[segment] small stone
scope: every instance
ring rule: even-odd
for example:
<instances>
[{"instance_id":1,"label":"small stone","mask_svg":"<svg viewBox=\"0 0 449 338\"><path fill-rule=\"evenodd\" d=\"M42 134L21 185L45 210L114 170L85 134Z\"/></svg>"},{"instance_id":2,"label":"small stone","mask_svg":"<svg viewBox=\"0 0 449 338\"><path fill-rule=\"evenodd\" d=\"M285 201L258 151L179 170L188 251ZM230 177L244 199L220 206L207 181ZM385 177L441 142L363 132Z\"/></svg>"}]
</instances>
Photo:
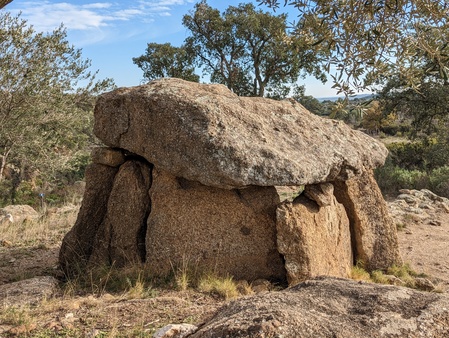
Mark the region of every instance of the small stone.
<instances>
[{"instance_id":1,"label":"small stone","mask_svg":"<svg viewBox=\"0 0 449 338\"><path fill-rule=\"evenodd\" d=\"M393 275L385 275L386 279L387 279L389 284L398 286L402 286L406 283L399 278Z\"/></svg>"},{"instance_id":2,"label":"small stone","mask_svg":"<svg viewBox=\"0 0 449 338\"><path fill-rule=\"evenodd\" d=\"M408 207L407 209L406 207L406 211L411 213L418 214L418 215L423 213L423 210L419 208L412 207Z\"/></svg>"},{"instance_id":3,"label":"small stone","mask_svg":"<svg viewBox=\"0 0 449 338\"><path fill-rule=\"evenodd\" d=\"M431 291L435 290L435 286L429 279L425 278L424 278L419 277L415 278L415 285L417 289L425 291Z\"/></svg>"},{"instance_id":4,"label":"small stone","mask_svg":"<svg viewBox=\"0 0 449 338\"><path fill-rule=\"evenodd\" d=\"M323 207L331 205L333 200L333 192L334 188L332 184L328 183L321 183L323 184L306 185L304 191L305 195L310 199L314 201L321 207Z\"/></svg>"},{"instance_id":5,"label":"small stone","mask_svg":"<svg viewBox=\"0 0 449 338\"><path fill-rule=\"evenodd\" d=\"M5 240L0 240L0 246L7 247L12 247L13 243L12 245L12 242Z\"/></svg>"},{"instance_id":6,"label":"small stone","mask_svg":"<svg viewBox=\"0 0 449 338\"><path fill-rule=\"evenodd\" d=\"M433 201L439 200L438 199L438 197L440 197L431 191L426 189L422 189L421 192L426 197Z\"/></svg>"},{"instance_id":7,"label":"small stone","mask_svg":"<svg viewBox=\"0 0 449 338\"><path fill-rule=\"evenodd\" d=\"M9 330L8 333L13 335L14 336L27 336L28 333L36 329L37 325L33 323L29 324L25 324L17 326Z\"/></svg>"},{"instance_id":8,"label":"small stone","mask_svg":"<svg viewBox=\"0 0 449 338\"><path fill-rule=\"evenodd\" d=\"M449 206L444 203L440 202L438 205L438 207L439 207L448 213L449 213Z\"/></svg>"},{"instance_id":9,"label":"small stone","mask_svg":"<svg viewBox=\"0 0 449 338\"><path fill-rule=\"evenodd\" d=\"M418 203L418 200L414 197L410 195L402 194L398 196L397 199L401 199L405 201L409 204L414 205Z\"/></svg>"},{"instance_id":10,"label":"small stone","mask_svg":"<svg viewBox=\"0 0 449 338\"><path fill-rule=\"evenodd\" d=\"M412 190L411 192L411 196L412 195L418 198L419 199L423 199L425 196L425 194L420 191L416 190Z\"/></svg>"},{"instance_id":11,"label":"small stone","mask_svg":"<svg viewBox=\"0 0 449 338\"><path fill-rule=\"evenodd\" d=\"M48 323L45 325L45 329L46 328L50 330L58 331L62 329L62 327L59 322L55 321L52 321Z\"/></svg>"},{"instance_id":12,"label":"small stone","mask_svg":"<svg viewBox=\"0 0 449 338\"><path fill-rule=\"evenodd\" d=\"M87 335L87 337L92 338L96 338L103 334L103 332L101 330L97 329L92 329Z\"/></svg>"},{"instance_id":13,"label":"small stone","mask_svg":"<svg viewBox=\"0 0 449 338\"><path fill-rule=\"evenodd\" d=\"M93 149L91 155L93 163L105 165L112 167L118 167L125 162L125 157L122 151L110 148L104 147L98 147Z\"/></svg>"},{"instance_id":14,"label":"small stone","mask_svg":"<svg viewBox=\"0 0 449 338\"><path fill-rule=\"evenodd\" d=\"M257 279L259 280L255 280L251 285L252 290L256 293L266 292L270 291L271 287L271 283L267 280L263 279Z\"/></svg>"},{"instance_id":15,"label":"small stone","mask_svg":"<svg viewBox=\"0 0 449 338\"><path fill-rule=\"evenodd\" d=\"M430 220L429 223L429 225L436 226L441 226L441 222L439 221L434 220Z\"/></svg>"},{"instance_id":16,"label":"small stone","mask_svg":"<svg viewBox=\"0 0 449 338\"><path fill-rule=\"evenodd\" d=\"M116 297L115 297L109 293L105 293L101 296L102 300L107 301L111 301L116 299Z\"/></svg>"},{"instance_id":17,"label":"small stone","mask_svg":"<svg viewBox=\"0 0 449 338\"><path fill-rule=\"evenodd\" d=\"M242 295L247 295L252 293L253 291L251 288L250 284L245 280L240 280L236 283L237 285L237 291Z\"/></svg>"},{"instance_id":18,"label":"small stone","mask_svg":"<svg viewBox=\"0 0 449 338\"><path fill-rule=\"evenodd\" d=\"M434 208L428 204L426 203L421 203L420 205L419 203L419 208L424 209L430 210L434 210Z\"/></svg>"},{"instance_id":19,"label":"small stone","mask_svg":"<svg viewBox=\"0 0 449 338\"><path fill-rule=\"evenodd\" d=\"M199 328L194 325L188 324L169 324L158 330L153 336L153 338L183 338L193 333Z\"/></svg>"}]
</instances>

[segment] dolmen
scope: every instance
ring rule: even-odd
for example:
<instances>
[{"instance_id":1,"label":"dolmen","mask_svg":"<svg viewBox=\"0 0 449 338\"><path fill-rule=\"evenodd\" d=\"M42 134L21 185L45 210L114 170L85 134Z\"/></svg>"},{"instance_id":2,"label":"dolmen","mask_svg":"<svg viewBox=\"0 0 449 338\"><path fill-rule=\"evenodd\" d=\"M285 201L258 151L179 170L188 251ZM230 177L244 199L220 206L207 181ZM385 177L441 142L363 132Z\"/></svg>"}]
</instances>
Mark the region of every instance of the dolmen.
<instances>
[{"instance_id":1,"label":"dolmen","mask_svg":"<svg viewBox=\"0 0 449 338\"><path fill-rule=\"evenodd\" d=\"M248 280L265 279L272 281L286 281L291 285L316 276L348 277L354 264L362 264L367 270L384 269L395 264L401 264L395 227L373 175L373 169L384 164L387 154L386 148L370 136L350 128L342 122L315 116L294 100L277 101L264 98L239 97L221 85L195 83L173 78L164 78L141 86L117 89L99 97L95 109L94 134L106 145L92 150L92 162L86 170L86 190L76 223L63 240L59 260L64 273L71 274L102 266L124 267L136 264L144 266L157 275L170 274L175 267L189 265L201 270ZM286 187L294 192L295 199L282 200L280 191Z\"/></svg>"}]
</instances>

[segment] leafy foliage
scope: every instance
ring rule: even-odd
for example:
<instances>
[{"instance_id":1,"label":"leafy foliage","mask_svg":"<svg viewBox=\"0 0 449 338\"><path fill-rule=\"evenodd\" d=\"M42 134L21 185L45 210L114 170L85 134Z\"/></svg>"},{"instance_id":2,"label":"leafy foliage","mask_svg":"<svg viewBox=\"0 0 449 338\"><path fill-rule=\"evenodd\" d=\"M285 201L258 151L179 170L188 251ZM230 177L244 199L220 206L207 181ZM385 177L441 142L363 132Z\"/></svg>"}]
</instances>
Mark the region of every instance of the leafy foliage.
<instances>
[{"instance_id":1,"label":"leafy foliage","mask_svg":"<svg viewBox=\"0 0 449 338\"><path fill-rule=\"evenodd\" d=\"M166 77L174 77L183 79L194 82L199 82L199 76L195 74L195 69L193 65L192 60L184 47L175 47L168 43L163 44L149 43L147 46L146 53L139 57L133 58L133 62L144 71L144 79L149 80Z\"/></svg>"},{"instance_id":2,"label":"leafy foliage","mask_svg":"<svg viewBox=\"0 0 449 338\"><path fill-rule=\"evenodd\" d=\"M312 0L284 0L284 6L289 5L298 9L297 35L299 39L305 29L313 37L312 44L320 45L332 54L327 61L327 70L336 69L333 78L336 88L343 92L348 93L373 85L393 74L399 74L409 87L418 89L423 73L432 72L447 82L449 73L449 3L444 0L378 0L368 1L332 0L328 1ZM258 2L276 8L281 4L279 0L259 0ZM421 67L423 59L430 60L432 65L425 68Z\"/></svg>"},{"instance_id":3,"label":"leafy foliage","mask_svg":"<svg viewBox=\"0 0 449 338\"><path fill-rule=\"evenodd\" d=\"M37 175L53 180L55 172L68 169L72 156L85 151L87 145L92 139L91 127L93 102L96 94L114 86L110 79L96 81L96 74L89 71L90 61L82 58L81 51L70 45L66 38L66 31L62 26L48 34L38 33L18 16L3 12L0 15L0 109L0 181L8 174L12 184L12 191L17 188L23 179L31 179Z\"/></svg>"},{"instance_id":4,"label":"leafy foliage","mask_svg":"<svg viewBox=\"0 0 449 338\"><path fill-rule=\"evenodd\" d=\"M277 16L255 9L254 4L241 4L237 7L231 6L222 14L217 10L208 5L206 1L202 1L195 6L195 11L183 17L183 24L191 31L191 36L186 39L186 48L195 59L197 66L202 67L205 72L211 76L211 81L224 84L240 96L268 96L276 98L285 96L290 90L287 84L295 82L301 74L312 74L325 82L325 77L320 68L320 62L323 57L323 52L307 43L306 34L301 39L293 38L288 28L286 15Z\"/></svg>"},{"instance_id":5,"label":"leafy foliage","mask_svg":"<svg viewBox=\"0 0 449 338\"><path fill-rule=\"evenodd\" d=\"M401 115L402 117L411 119L414 136L418 136L419 132L423 132L430 134L437 132L442 129L446 129L449 125L449 82L446 83L440 79L430 76L425 76L420 80L419 92L407 87L406 83L397 76L389 80L386 85L380 93L380 97L384 106L384 111Z\"/></svg>"}]
</instances>

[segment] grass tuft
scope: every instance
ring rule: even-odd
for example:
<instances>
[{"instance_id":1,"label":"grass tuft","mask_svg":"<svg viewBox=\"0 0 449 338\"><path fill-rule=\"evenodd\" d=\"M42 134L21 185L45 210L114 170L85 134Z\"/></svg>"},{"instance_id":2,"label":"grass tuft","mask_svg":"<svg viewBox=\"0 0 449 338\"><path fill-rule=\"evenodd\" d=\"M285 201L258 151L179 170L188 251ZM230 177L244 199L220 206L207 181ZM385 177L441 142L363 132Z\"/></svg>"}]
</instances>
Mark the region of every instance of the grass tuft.
<instances>
[{"instance_id":1,"label":"grass tuft","mask_svg":"<svg viewBox=\"0 0 449 338\"><path fill-rule=\"evenodd\" d=\"M399 281L401 285L411 288L418 289L425 291L435 291L428 288L428 286L421 286L416 282L416 278L424 278L429 277L425 274L420 274L414 271L408 263L401 265L394 265L388 268L385 272L380 270L375 270L370 273L366 271L362 264L358 261L357 265L352 268L351 273L351 278L355 280L360 280L382 284L396 284L394 277L396 277L396 281Z\"/></svg>"},{"instance_id":2,"label":"grass tuft","mask_svg":"<svg viewBox=\"0 0 449 338\"><path fill-rule=\"evenodd\" d=\"M215 294L226 300L237 298L240 294L238 290L237 286L232 277L228 276L224 277L220 277L213 274L207 274L202 277L199 281L198 286L199 291Z\"/></svg>"}]
</instances>

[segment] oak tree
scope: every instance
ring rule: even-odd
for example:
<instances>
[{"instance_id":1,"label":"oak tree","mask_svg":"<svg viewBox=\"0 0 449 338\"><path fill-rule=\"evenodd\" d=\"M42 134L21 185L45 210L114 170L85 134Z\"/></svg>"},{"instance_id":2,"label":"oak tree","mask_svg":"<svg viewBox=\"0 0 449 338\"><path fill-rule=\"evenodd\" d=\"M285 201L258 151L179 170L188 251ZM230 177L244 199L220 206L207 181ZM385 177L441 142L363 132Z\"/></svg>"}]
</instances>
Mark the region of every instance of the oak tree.
<instances>
[{"instance_id":1,"label":"oak tree","mask_svg":"<svg viewBox=\"0 0 449 338\"><path fill-rule=\"evenodd\" d=\"M179 47L172 46L170 43L161 44L155 43L148 43L145 54L138 57L133 58L133 61L143 72L144 79L148 81L159 78L168 77L175 77L194 82L199 82L199 76L195 74L195 68L193 64L192 59L188 54L186 50L183 46Z\"/></svg>"},{"instance_id":2,"label":"oak tree","mask_svg":"<svg viewBox=\"0 0 449 338\"><path fill-rule=\"evenodd\" d=\"M210 75L211 81L224 84L239 95L250 96L263 96L272 93L268 96L283 96L288 90L288 85L296 82L300 75L312 74L325 82L325 77L320 67L320 62L323 57L323 51L313 46L307 42L309 37L305 34L299 38L293 37L288 25L286 14L275 15L256 9L253 4L242 4L228 7L226 11L222 13L208 5L206 1L202 1L195 6L195 10L183 17L183 24L190 30L190 35L186 40L185 44L190 53L195 59L197 66L202 67L205 73Z\"/></svg>"},{"instance_id":3,"label":"oak tree","mask_svg":"<svg viewBox=\"0 0 449 338\"><path fill-rule=\"evenodd\" d=\"M423 73L431 71L436 72L440 78L448 80L449 74L449 3L445 0L372 0L368 1L338 0L323 1L319 0L294 0L290 1L266 0L259 0L259 4L265 4L276 9L282 4L296 7L298 13L297 24L298 34L295 35L300 38L304 30L308 30L313 38L312 44L320 45L332 54L327 60L327 69L332 75L336 87L341 91L349 93L378 84L393 74L398 74L408 87L419 90ZM423 59L432 60L432 68L421 67Z\"/></svg>"}]
</instances>

